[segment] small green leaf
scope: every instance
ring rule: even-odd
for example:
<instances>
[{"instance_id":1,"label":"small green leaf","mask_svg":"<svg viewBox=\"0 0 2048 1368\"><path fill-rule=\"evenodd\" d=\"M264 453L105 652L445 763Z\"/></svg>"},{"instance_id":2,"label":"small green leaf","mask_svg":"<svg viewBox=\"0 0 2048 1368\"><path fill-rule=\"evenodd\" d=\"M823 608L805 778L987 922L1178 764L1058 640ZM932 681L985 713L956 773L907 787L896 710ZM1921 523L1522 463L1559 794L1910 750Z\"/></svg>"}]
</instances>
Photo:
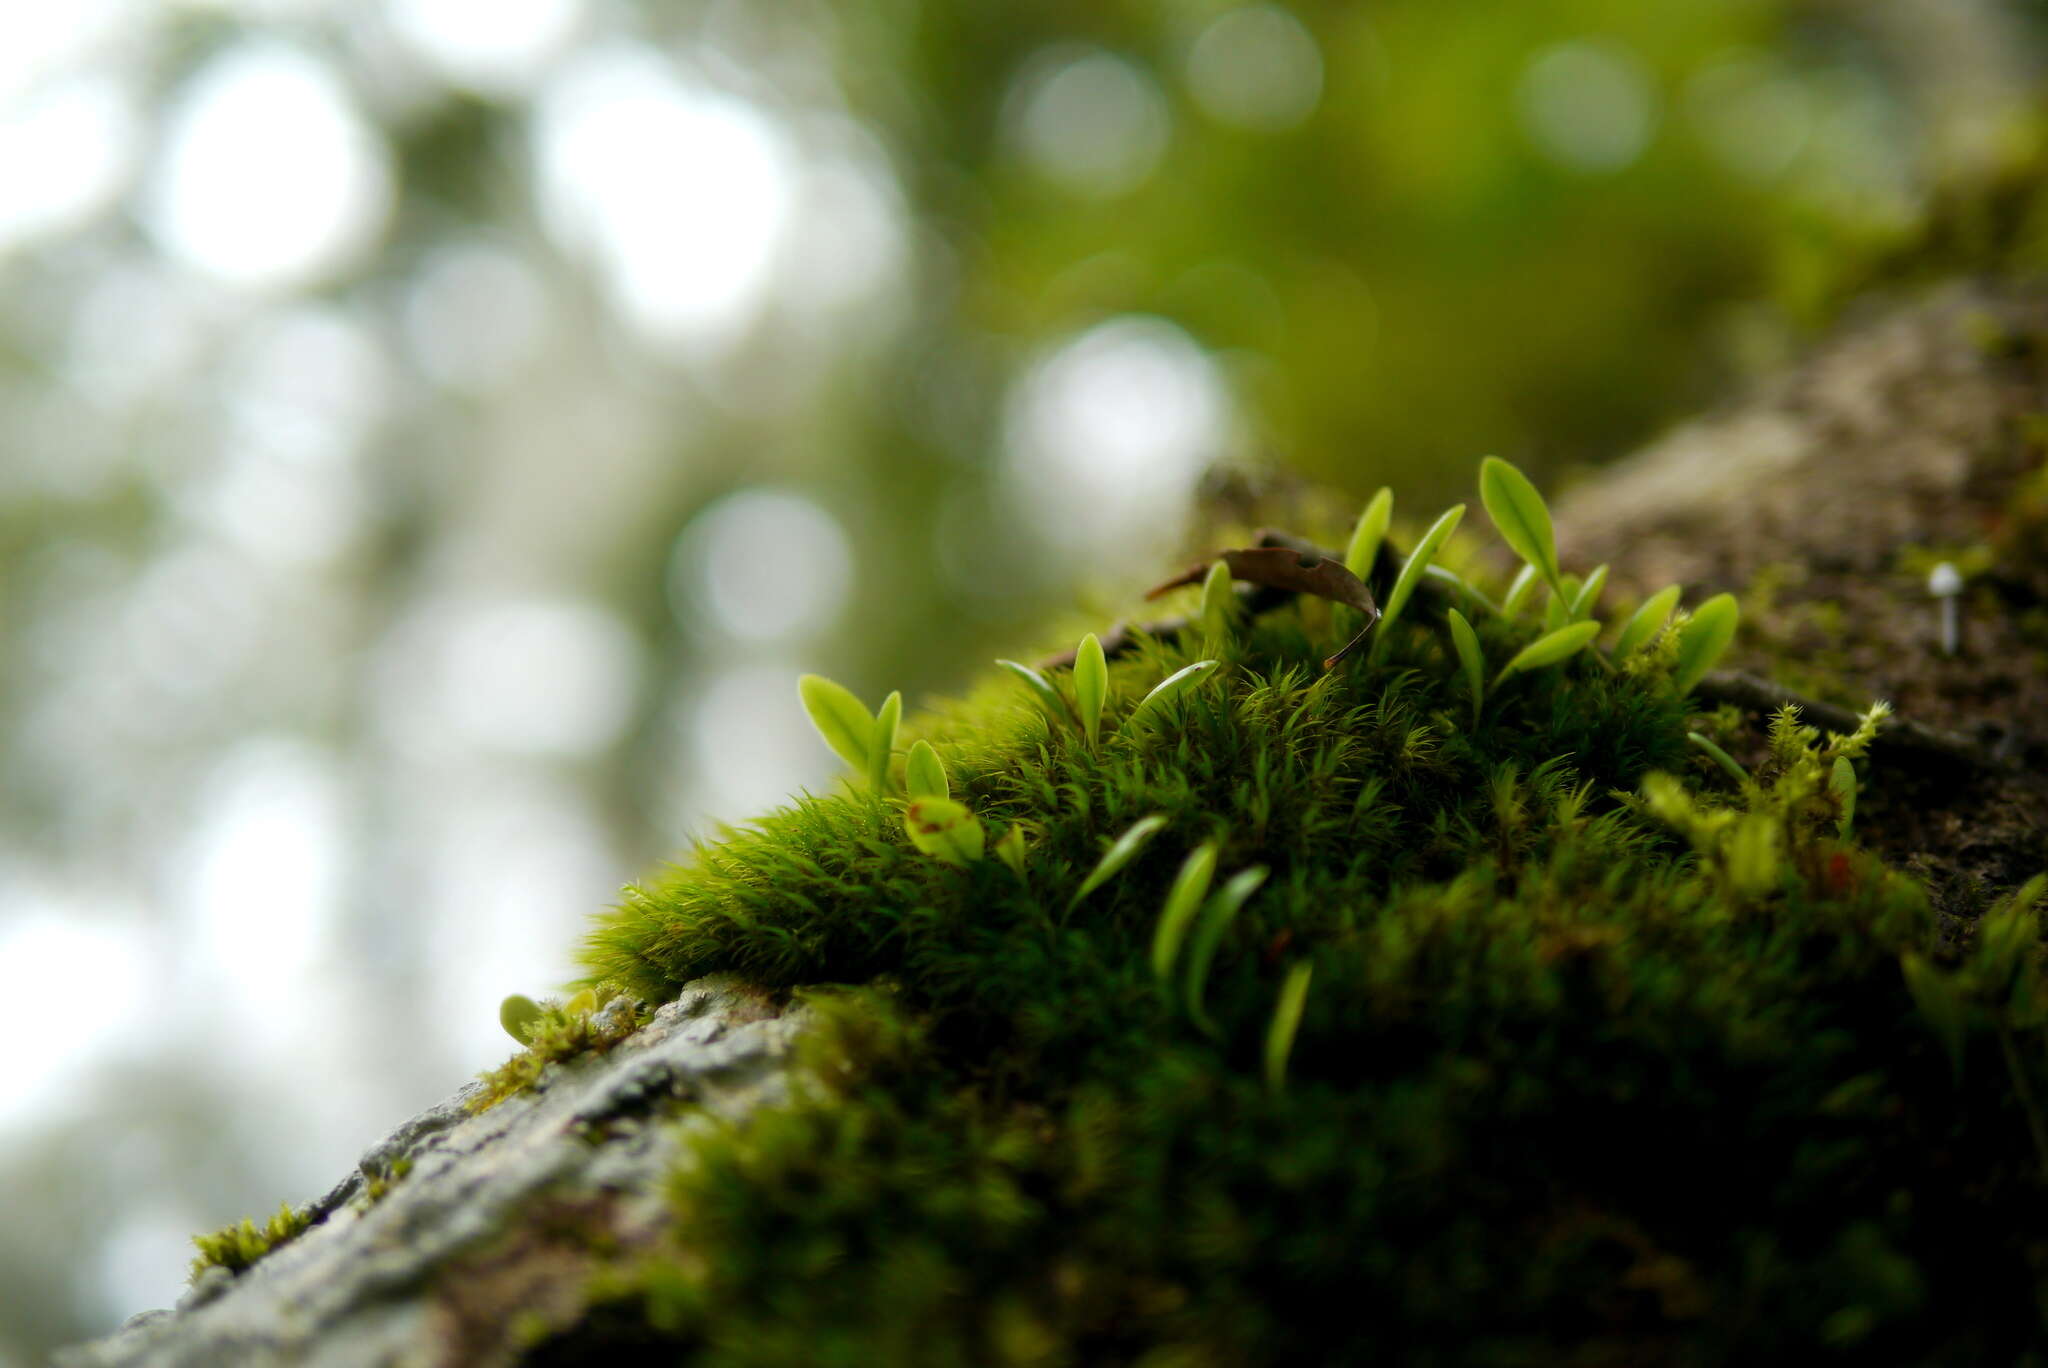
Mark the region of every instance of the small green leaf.
<instances>
[{"instance_id":1,"label":"small green leaf","mask_svg":"<svg viewBox=\"0 0 2048 1368\"><path fill-rule=\"evenodd\" d=\"M889 780L889 766L899 725L902 704L901 693L892 691L884 701L874 721L868 757L868 775L871 786L877 794L887 791Z\"/></svg>"},{"instance_id":2,"label":"small green leaf","mask_svg":"<svg viewBox=\"0 0 2048 1368\"><path fill-rule=\"evenodd\" d=\"M1287 1064L1305 1008L1313 967L1312 962L1304 961L1293 966L1282 985L1268 1030L1264 1050L1264 1073L1267 1086L1276 1093L1284 1088Z\"/></svg>"},{"instance_id":3,"label":"small green leaf","mask_svg":"<svg viewBox=\"0 0 2048 1368\"><path fill-rule=\"evenodd\" d=\"M1512 550L1541 575L1561 601L1570 601L1562 586L1551 519L1541 494L1517 467L1493 455L1482 461L1479 479L1482 502L1495 526Z\"/></svg>"},{"instance_id":4,"label":"small green leaf","mask_svg":"<svg viewBox=\"0 0 2048 1368\"><path fill-rule=\"evenodd\" d=\"M1110 846L1069 902L1069 910L1075 907L1093 891L1117 873L1135 857L1149 840L1168 824L1167 816L1156 814L1140 819Z\"/></svg>"},{"instance_id":5,"label":"small green leaf","mask_svg":"<svg viewBox=\"0 0 2048 1368\"><path fill-rule=\"evenodd\" d=\"M1687 732L1688 741L1707 755L1740 785L1748 783L1750 777L1741 764L1708 737L1697 731Z\"/></svg>"},{"instance_id":6,"label":"small green leaf","mask_svg":"<svg viewBox=\"0 0 2048 1368\"><path fill-rule=\"evenodd\" d=\"M500 1007L499 1019L504 1031L523 1047L530 1044L530 1032L543 1016L543 1009L529 997L514 993L503 1000Z\"/></svg>"},{"instance_id":7,"label":"small green leaf","mask_svg":"<svg viewBox=\"0 0 2048 1368\"><path fill-rule=\"evenodd\" d=\"M1511 619L1517 617L1528 602L1539 582L1539 578L1533 565L1524 564L1517 573L1501 603L1500 610L1502 617Z\"/></svg>"},{"instance_id":8,"label":"small green leaf","mask_svg":"<svg viewBox=\"0 0 2048 1368\"><path fill-rule=\"evenodd\" d=\"M1838 756L1832 763L1829 780L1829 787L1836 797L1839 810L1837 833L1839 838L1847 839L1852 828L1858 791L1857 781L1853 764L1846 756Z\"/></svg>"},{"instance_id":9,"label":"small green leaf","mask_svg":"<svg viewBox=\"0 0 2048 1368\"><path fill-rule=\"evenodd\" d=\"M1425 574L1428 579L1439 582L1455 591L1460 601L1476 609L1482 609L1499 616L1500 608L1459 574L1444 566L1434 563L1426 567Z\"/></svg>"},{"instance_id":10,"label":"small green leaf","mask_svg":"<svg viewBox=\"0 0 2048 1368\"><path fill-rule=\"evenodd\" d=\"M1226 562L1219 560L1210 569L1203 583L1200 616L1204 638L1210 649L1221 649L1229 638L1237 604L1230 567Z\"/></svg>"},{"instance_id":11,"label":"small green leaf","mask_svg":"<svg viewBox=\"0 0 2048 1368\"><path fill-rule=\"evenodd\" d=\"M1055 722L1068 715L1067 705L1059 693L1047 679L1035 669L1016 661L998 658L994 663L1018 677L1032 692L1037 700Z\"/></svg>"},{"instance_id":12,"label":"small green leaf","mask_svg":"<svg viewBox=\"0 0 2048 1368\"><path fill-rule=\"evenodd\" d=\"M1678 604L1681 592L1679 586L1673 585L1661 590L1643 602L1626 623L1614 646L1614 656L1618 661L1649 642L1668 619Z\"/></svg>"},{"instance_id":13,"label":"small green leaf","mask_svg":"<svg viewBox=\"0 0 2048 1368\"><path fill-rule=\"evenodd\" d=\"M1179 670L1156 686L1136 705L1123 724L1123 729L1127 730L1137 721L1159 706L1198 682L1219 664L1214 659L1195 662Z\"/></svg>"},{"instance_id":14,"label":"small green leaf","mask_svg":"<svg viewBox=\"0 0 2048 1368\"><path fill-rule=\"evenodd\" d=\"M1107 669L1105 653L1096 634L1090 633L1084 637L1077 650L1073 671L1075 698L1082 727L1091 745L1097 742L1107 686Z\"/></svg>"},{"instance_id":15,"label":"small green leaf","mask_svg":"<svg viewBox=\"0 0 2048 1368\"><path fill-rule=\"evenodd\" d=\"M1475 632L1463 615L1452 608L1447 615L1453 642L1469 692L1473 720L1476 725L1480 715L1483 699L1483 656Z\"/></svg>"},{"instance_id":16,"label":"small green leaf","mask_svg":"<svg viewBox=\"0 0 2048 1368\"><path fill-rule=\"evenodd\" d=\"M949 864L963 866L983 858L985 835L980 821L965 805L951 799L927 797L913 800L906 809L904 825L912 844L920 851Z\"/></svg>"},{"instance_id":17,"label":"small green leaf","mask_svg":"<svg viewBox=\"0 0 2048 1368\"><path fill-rule=\"evenodd\" d=\"M1734 636L1739 618L1739 608L1733 595L1724 593L1709 599L1693 612L1679 633L1677 665L1674 674L1674 684L1680 694L1688 693L1721 657Z\"/></svg>"},{"instance_id":18,"label":"small green leaf","mask_svg":"<svg viewBox=\"0 0 2048 1368\"><path fill-rule=\"evenodd\" d=\"M816 730L836 754L850 766L864 773L869 771L870 748L874 727L874 719L856 697L843 686L817 674L804 674L799 681L800 698Z\"/></svg>"},{"instance_id":19,"label":"small green leaf","mask_svg":"<svg viewBox=\"0 0 2048 1368\"><path fill-rule=\"evenodd\" d=\"M1459 504L1443 513L1421 538L1403 566L1385 604L1372 649L1372 658L1377 659L1383 653L1390 629L1424 577L1426 569L1443 543L1458 526L1466 510L1465 504Z\"/></svg>"},{"instance_id":20,"label":"small green leaf","mask_svg":"<svg viewBox=\"0 0 2048 1368\"><path fill-rule=\"evenodd\" d=\"M1574 623L1547 634L1522 650L1501 669L1493 684L1497 690L1503 682L1514 674L1546 667L1567 659L1581 650L1602 630L1602 624L1595 622Z\"/></svg>"},{"instance_id":21,"label":"small green leaf","mask_svg":"<svg viewBox=\"0 0 2048 1368\"><path fill-rule=\"evenodd\" d=\"M1170 1003L1172 994L1172 971L1182 943L1209 891L1217 855L1216 842L1210 841L1196 848L1185 860L1167 894L1156 928L1151 950L1151 965L1160 995Z\"/></svg>"},{"instance_id":22,"label":"small green leaf","mask_svg":"<svg viewBox=\"0 0 2048 1368\"><path fill-rule=\"evenodd\" d=\"M1014 823L996 843L994 849L995 855L1021 879L1026 879L1026 846L1023 827Z\"/></svg>"},{"instance_id":23,"label":"small green leaf","mask_svg":"<svg viewBox=\"0 0 2048 1368\"><path fill-rule=\"evenodd\" d=\"M907 795L913 799L924 797L950 798L950 786L943 763L928 741L919 740L910 748L905 767L905 783Z\"/></svg>"},{"instance_id":24,"label":"small green leaf","mask_svg":"<svg viewBox=\"0 0 2048 1368\"><path fill-rule=\"evenodd\" d=\"M1191 1020L1206 1034L1216 1038L1218 1030L1206 1014L1204 1003L1206 982L1214 957L1226 932L1244 904L1268 877L1265 866L1254 866L1236 874L1221 888L1210 895L1187 947L1188 960L1185 978L1186 1005Z\"/></svg>"},{"instance_id":25,"label":"small green leaf","mask_svg":"<svg viewBox=\"0 0 2048 1368\"><path fill-rule=\"evenodd\" d=\"M1585 579L1570 604L1569 615L1571 621L1583 621L1589 619L1597 604L1608 578L1609 565L1603 564L1594 569Z\"/></svg>"},{"instance_id":26,"label":"small green leaf","mask_svg":"<svg viewBox=\"0 0 2048 1368\"><path fill-rule=\"evenodd\" d=\"M1357 521L1344 558L1345 567L1361 581L1369 581L1381 545L1390 524L1393 507L1393 495L1390 488L1382 487L1368 503Z\"/></svg>"}]
</instances>

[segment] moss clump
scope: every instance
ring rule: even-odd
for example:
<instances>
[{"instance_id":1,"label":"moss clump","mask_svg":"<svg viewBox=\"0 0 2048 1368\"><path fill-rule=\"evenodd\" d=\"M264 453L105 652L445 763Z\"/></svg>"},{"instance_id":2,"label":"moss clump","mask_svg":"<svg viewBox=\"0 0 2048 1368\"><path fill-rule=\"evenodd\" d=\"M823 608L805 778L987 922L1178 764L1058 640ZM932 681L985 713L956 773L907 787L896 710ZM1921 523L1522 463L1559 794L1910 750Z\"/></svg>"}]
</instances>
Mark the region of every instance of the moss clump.
<instances>
[{"instance_id":1,"label":"moss clump","mask_svg":"<svg viewBox=\"0 0 2048 1368\"><path fill-rule=\"evenodd\" d=\"M193 1243L198 1251L190 1266L190 1278L195 1279L209 1267L223 1267L238 1275L275 1248L296 1238L315 1223L309 1212L282 1203L279 1211L261 1228L248 1218L213 1233L193 1236Z\"/></svg>"},{"instance_id":2,"label":"moss clump","mask_svg":"<svg viewBox=\"0 0 2048 1368\"><path fill-rule=\"evenodd\" d=\"M957 798L996 834L1025 833L1022 861L932 859L904 839L901 800L867 789L799 800L626 897L586 946L594 976L653 1001L713 971L771 986L873 985L826 997L819 1085L793 1105L693 1136L670 1188L674 1242L611 1263L579 1324L532 1350L535 1363L630 1348L703 1364L1010 1363L1706 1363L1806 1351L1906 1361L2014 1361L2044 1330L2044 1021L2033 888L2007 901L1972 948L1941 945L1924 890L1846 839L1865 735L1823 739L1787 715L1737 749L1760 759L1740 780L1686 744L1687 706L1671 685L1675 629L1621 670L1592 654L1496 682L1476 716L1441 623L1411 612L1375 651L1319 673L1338 626L1311 604L1286 607L1206 645L1224 666L1149 716L1095 740L1009 683L926 723ZM1201 974L1159 951L1162 906L1187 853L1210 844L1218 880L1258 865L1269 877L1217 933ZM1193 658L1182 646L1152 640L1110 667L1107 720ZM1074 894L1114 838L1156 813L1168 824L1123 871L1076 904ZM1267 1059L1277 1001L1306 965L1312 986L1281 1071ZM1509 660L1542 629L1495 615L1477 624L1486 659Z\"/></svg>"},{"instance_id":3,"label":"moss clump","mask_svg":"<svg viewBox=\"0 0 2048 1368\"><path fill-rule=\"evenodd\" d=\"M581 991L565 1003L549 1000L539 1004L539 1013L524 1028L527 1049L479 1076L484 1087L465 1102L469 1113L478 1114L513 1096L535 1089L548 1065L589 1053L604 1053L633 1033L643 1021L634 1011L607 1010L618 996L613 988L606 986Z\"/></svg>"}]
</instances>

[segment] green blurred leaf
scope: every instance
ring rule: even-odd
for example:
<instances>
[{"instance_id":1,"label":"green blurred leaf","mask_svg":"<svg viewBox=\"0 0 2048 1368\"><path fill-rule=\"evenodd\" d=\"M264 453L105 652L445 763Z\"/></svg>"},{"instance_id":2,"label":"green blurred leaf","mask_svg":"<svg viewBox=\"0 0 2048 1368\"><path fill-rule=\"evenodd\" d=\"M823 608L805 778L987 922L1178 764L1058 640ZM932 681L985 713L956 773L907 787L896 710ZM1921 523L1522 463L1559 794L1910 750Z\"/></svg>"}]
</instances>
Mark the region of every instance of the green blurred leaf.
<instances>
[{"instance_id":1,"label":"green blurred leaf","mask_svg":"<svg viewBox=\"0 0 2048 1368\"><path fill-rule=\"evenodd\" d=\"M1082 640L1077 650L1073 672L1073 678L1076 706L1084 733L1091 744L1097 742L1107 686L1107 669L1105 653L1096 634L1090 632Z\"/></svg>"},{"instance_id":2,"label":"green blurred leaf","mask_svg":"<svg viewBox=\"0 0 2048 1368\"><path fill-rule=\"evenodd\" d=\"M1839 811L1837 826L1838 838L1847 839L1852 829L1858 793L1857 781L1853 764L1846 756L1838 756L1832 763L1829 779L1829 788L1836 798Z\"/></svg>"},{"instance_id":3,"label":"green blurred leaf","mask_svg":"<svg viewBox=\"0 0 2048 1368\"><path fill-rule=\"evenodd\" d=\"M994 850L997 857L1021 879L1026 878L1027 849L1022 825L1012 824L996 844Z\"/></svg>"},{"instance_id":4,"label":"green blurred leaf","mask_svg":"<svg viewBox=\"0 0 2048 1368\"><path fill-rule=\"evenodd\" d=\"M1204 1003L1206 982L1215 955L1225 934L1244 904L1266 880L1269 871L1263 866L1253 866L1236 874L1208 898L1187 947L1188 960L1185 975L1186 1006L1191 1020L1206 1034L1215 1037L1219 1032L1207 1015Z\"/></svg>"},{"instance_id":5,"label":"green blurred leaf","mask_svg":"<svg viewBox=\"0 0 2048 1368\"><path fill-rule=\"evenodd\" d=\"M1390 593L1377 629L1378 636L1372 649L1372 658L1377 659L1383 654L1390 630L1423 578L1427 567L1443 544L1459 524L1467 507L1459 503L1441 515L1422 537L1404 564Z\"/></svg>"},{"instance_id":6,"label":"green blurred leaf","mask_svg":"<svg viewBox=\"0 0 2048 1368\"><path fill-rule=\"evenodd\" d=\"M868 772L875 719L850 691L831 680L817 674L804 674L799 681L800 697L813 725L828 745L849 766L864 773Z\"/></svg>"},{"instance_id":7,"label":"green blurred leaf","mask_svg":"<svg viewBox=\"0 0 2048 1368\"><path fill-rule=\"evenodd\" d=\"M1304 1011L1312 975L1313 963L1305 961L1292 966L1281 988L1269 1026L1264 1049L1264 1073L1267 1086L1276 1093L1284 1089L1287 1064Z\"/></svg>"},{"instance_id":8,"label":"green blurred leaf","mask_svg":"<svg viewBox=\"0 0 2048 1368\"><path fill-rule=\"evenodd\" d=\"M983 858L985 835L979 819L963 804L949 798L921 798L909 803L903 822L911 843L920 851L950 864L964 866Z\"/></svg>"},{"instance_id":9,"label":"green blurred leaf","mask_svg":"<svg viewBox=\"0 0 2048 1368\"><path fill-rule=\"evenodd\" d=\"M1139 820L1112 844L1070 900L1069 911L1135 858L1149 840L1167 825L1167 816L1156 814Z\"/></svg>"},{"instance_id":10,"label":"green blurred leaf","mask_svg":"<svg viewBox=\"0 0 2048 1368\"><path fill-rule=\"evenodd\" d=\"M1538 490L1518 468L1496 456L1488 456L1482 461L1479 478L1482 503L1499 532L1511 549L1542 576L1561 602L1570 600L1562 585L1551 519L1544 501Z\"/></svg>"},{"instance_id":11,"label":"green blurred leaf","mask_svg":"<svg viewBox=\"0 0 2048 1368\"><path fill-rule=\"evenodd\" d=\"M1197 683L1219 664L1214 660L1204 660L1192 663L1165 679L1140 700L1124 723L1124 729L1128 729L1140 719L1175 696Z\"/></svg>"},{"instance_id":12,"label":"green blurred leaf","mask_svg":"<svg viewBox=\"0 0 2048 1368\"><path fill-rule=\"evenodd\" d=\"M924 797L950 798L950 786L942 761L928 741L919 740L910 748L905 767L905 785L908 796L913 799Z\"/></svg>"},{"instance_id":13,"label":"green blurred leaf","mask_svg":"<svg viewBox=\"0 0 2048 1368\"><path fill-rule=\"evenodd\" d=\"M1602 624L1595 622L1571 623L1547 634L1519 652L1501 670L1493 683L1496 689L1512 675L1557 664L1584 649L1602 629Z\"/></svg>"},{"instance_id":14,"label":"green blurred leaf","mask_svg":"<svg viewBox=\"0 0 2048 1368\"><path fill-rule=\"evenodd\" d=\"M1450 609L1447 616L1453 642L1468 689L1473 720L1476 725L1480 715L1483 699L1483 655L1475 632L1463 615L1455 609Z\"/></svg>"},{"instance_id":15,"label":"green blurred leaf","mask_svg":"<svg viewBox=\"0 0 2048 1368\"><path fill-rule=\"evenodd\" d=\"M530 1032L543 1016L543 1009L529 997L521 994L513 994L505 998L501 1003L499 1015L500 1024L511 1037L523 1047L530 1043Z\"/></svg>"},{"instance_id":16,"label":"green blurred leaf","mask_svg":"<svg viewBox=\"0 0 2048 1368\"><path fill-rule=\"evenodd\" d=\"M1679 633L1677 665L1674 674L1674 683L1680 694L1688 693L1720 658L1732 640L1738 624L1740 610L1732 594L1723 593L1715 596L1696 609Z\"/></svg>"},{"instance_id":17,"label":"green blurred leaf","mask_svg":"<svg viewBox=\"0 0 2048 1368\"><path fill-rule=\"evenodd\" d=\"M998 658L994 663L1019 678L1032 692L1037 700L1055 723L1070 714L1063 698L1050 682L1035 669L1016 661Z\"/></svg>"},{"instance_id":18,"label":"green blurred leaf","mask_svg":"<svg viewBox=\"0 0 2048 1368\"><path fill-rule=\"evenodd\" d=\"M1584 621L1590 617L1596 606L1608 579L1609 565L1603 564L1594 569L1586 578L1571 602L1569 616L1572 621Z\"/></svg>"},{"instance_id":19,"label":"green blurred leaf","mask_svg":"<svg viewBox=\"0 0 2048 1368\"><path fill-rule=\"evenodd\" d=\"M1511 619L1517 617L1528 602L1539 582L1539 578L1534 567L1525 563L1518 571L1500 605L1500 612L1503 617Z\"/></svg>"},{"instance_id":20,"label":"green blurred leaf","mask_svg":"<svg viewBox=\"0 0 2048 1368\"><path fill-rule=\"evenodd\" d=\"M1150 960L1158 991L1170 1003L1172 994L1172 971L1185 937L1208 893L1217 856L1216 842L1204 842L1187 857L1168 891L1155 929Z\"/></svg>"},{"instance_id":21,"label":"green blurred leaf","mask_svg":"<svg viewBox=\"0 0 2048 1368\"><path fill-rule=\"evenodd\" d=\"M1356 523L1344 557L1344 566L1360 580L1369 581L1378 552L1390 524L1393 508L1393 494L1390 488L1382 486L1367 504Z\"/></svg>"},{"instance_id":22,"label":"green blurred leaf","mask_svg":"<svg viewBox=\"0 0 2048 1368\"><path fill-rule=\"evenodd\" d=\"M868 775L871 786L877 794L887 791L889 782L889 763L892 756L900 718L902 704L901 693L892 691L884 701L874 720L868 756Z\"/></svg>"},{"instance_id":23,"label":"green blurred leaf","mask_svg":"<svg viewBox=\"0 0 2048 1368\"><path fill-rule=\"evenodd\" d=\"M1220 650L1228 642L1237 605L1230 568L1227 562L1219 560L1209 570L1203 584L1200 615L1204 637L1209 649Z\"/></svg>"},{"instance_id":24,"label":"green blurred leaf","mask_svg":"<svg viewBox=\"0 0 2048 1368\"><path fill-rule=\"evenodd\" d=\"M1643 602L1626 623L1614 646L1613 654L1617 660L1630 654L1649 642L1668 619L1678 604L1681 593L1679 586L1673 585L1659 591Z\"/></svg>"}]
</instances>

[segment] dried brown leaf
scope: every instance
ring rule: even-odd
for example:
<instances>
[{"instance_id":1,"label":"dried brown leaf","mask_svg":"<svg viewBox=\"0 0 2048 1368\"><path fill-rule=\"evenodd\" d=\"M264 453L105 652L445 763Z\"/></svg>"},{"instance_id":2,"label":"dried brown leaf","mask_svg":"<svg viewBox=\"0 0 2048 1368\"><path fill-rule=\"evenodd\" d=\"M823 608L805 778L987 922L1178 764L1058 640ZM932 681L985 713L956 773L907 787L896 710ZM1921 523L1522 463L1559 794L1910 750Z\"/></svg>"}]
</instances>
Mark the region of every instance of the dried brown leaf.
<instances>
[{"instance_id":1,"label":"dried brown leaf","mask_svg":"<svg viewBox=\"0 0 2048 1368\"><path fill-rule=\"evenodd\" d=\"M1359 645L1381 615L1366 584L1336 559L1287 547L1258 547L1223 551L1148 592L1146 598L1156 598L1175 588L1201 581L1216 558L1224 561L1234 579L1267 588L1320 597L1358 611L1367 618L1363 629L1349 642L1323 663L1328 669Z\"/></svg>"}]
</instances>

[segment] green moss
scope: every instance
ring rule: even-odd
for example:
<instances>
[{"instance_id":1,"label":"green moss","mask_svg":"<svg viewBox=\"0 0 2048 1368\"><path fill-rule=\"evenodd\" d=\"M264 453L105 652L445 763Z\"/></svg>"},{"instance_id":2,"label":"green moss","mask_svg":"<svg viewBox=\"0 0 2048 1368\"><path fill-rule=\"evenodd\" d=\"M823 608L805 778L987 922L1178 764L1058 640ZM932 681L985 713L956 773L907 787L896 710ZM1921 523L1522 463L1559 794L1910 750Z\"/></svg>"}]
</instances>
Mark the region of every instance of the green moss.
<instances>
[{"instance_id":1,"label":"green moss","mask_svg":"<svg viewBox=\"0 0 2048 1368\"><path fill-rule=\"evenodd\" d=\"M713 971L769 987L868 985L811 994L813 1086L793 1104L691 1136L670 1188L673 1242L610 1262L581 1323L531 1349L534 1363L649 1349L700 1364L1297 1363L1379 1356L1404 1363L1705 1363L1821 1349L1897 1361L2012 1361L2044 1331L2045 1028L2032 898L2004 904L1978 947L1943 952L1923 888L1841 837L1841 771L1869 738L1823 738L1782 716L1767 736L1693 719L1669 685L1673 632L1617 671L1590 654L1503 684L1475 722L1442 625L1411 612L1372 663L1356 655L1326 674L1330 614L1310 604L1247 623L1219 653L1225 665L1140 727L1114 725L1191 652L1154 641L1111 666L1103 737L1095 743L1005 679L922 722L959 798L997 835L1027 833L1021 872L994 858L957 865L920 855L903 836L900 802L866 788L799 800L635 890L594 929L585 954L594 978L655 1002ZM1152 959L1162 900L1189 850L1215 842L1217 882L1257 864L1270 876L1225 925L1199 988L1208 1033ZM1303 965L1313 980L1279 1088L1261 1059L1283 984ZM1078 907L1072 895L1117 835L1156 813L1168 827ZM1705 724L1751 762L1742 785L1687 751L1685 732ZM1496 668L1540 629L1488 617L1478 636Z\"/></svg>"},{"instance_id":2,"label":"green moss","mask_svg":"<svg viewBox=\"0 0 2048 1368\"><path fill-rule=\"evenodd\" d=\"M213 1233L193 1236L193 1243L199 1252L190 1265L190 1278L195 1279L208 1268L218 1266L239 1274L276 1247L294 1239L315 1224L308 1212L281 1203L279 1211L261 1228L248 1218Z\"/></svg>"},{"instance_id":3,"label":"green moss","mask_svg":"<svg viewBox=\"0 0 2048 1368\"><path fill-rule=\"evenodd\" d=\"M465 1103L471 1114L480 1113L513 1096L535 1089L549 1065L590 1053L604 1053L633 1033L644 1022L641 1016L628 1012L606 1013L604 1009L618 994L615 989L607 985L578 993L566 1003L549 1000L540 1004L540 1014L527 1030L528 1048L479 1076L484 1087Z\"/></svg>"}]
</instances>

